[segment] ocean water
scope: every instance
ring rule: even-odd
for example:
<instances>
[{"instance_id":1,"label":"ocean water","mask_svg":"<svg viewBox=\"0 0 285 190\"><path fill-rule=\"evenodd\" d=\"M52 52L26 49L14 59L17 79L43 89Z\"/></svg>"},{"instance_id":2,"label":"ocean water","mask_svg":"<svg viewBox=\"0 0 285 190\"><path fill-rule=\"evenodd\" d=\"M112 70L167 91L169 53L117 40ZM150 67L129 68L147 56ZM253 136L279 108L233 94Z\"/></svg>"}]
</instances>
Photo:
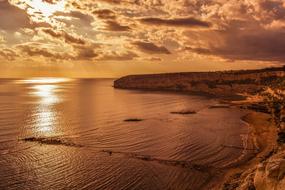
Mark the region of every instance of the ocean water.
<instances>
[{"instance_id":1,"label":"ocean water","mask_svg":"<svg viewBox=\"0 0 285 190\"><path fill-rule=\"evenodd\" d=\"M35 190L52 189L106 189L110 190L129 189L147 190L164 189L191 189L196 190L201 189L230 167L247 159L252 152L252 142L248 135L250 128L240 119L245 113L235 108L225 108L213 109L209 107L217 104L216 100L204 97L163 92L150 92L121 90L112 88L113 80L105 79L82 80L54 78L36 78L32 79L0 79L0 189L31 189ZM198 113L187 115L171 114L171 112L188 111L189 109ZM139 122L125 122L124 120L133 118L143 119Z\"/></svg>"}]
</instances>

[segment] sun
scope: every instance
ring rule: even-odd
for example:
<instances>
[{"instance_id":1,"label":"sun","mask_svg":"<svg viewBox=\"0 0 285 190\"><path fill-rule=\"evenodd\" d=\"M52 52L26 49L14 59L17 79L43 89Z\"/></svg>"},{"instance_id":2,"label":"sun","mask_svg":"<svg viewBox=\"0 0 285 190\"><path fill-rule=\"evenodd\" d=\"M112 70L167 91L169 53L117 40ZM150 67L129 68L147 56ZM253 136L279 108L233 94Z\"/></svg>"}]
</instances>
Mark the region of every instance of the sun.
<instances>
[{"instance_id":1,"label":"sun","mask_svg":"<svg viewBox=\"0 0 285 190\"><path fill-rule=\"evenodd\" d=\"M14 5L18 6L18 7L27 11L27 13L33 17L41 17L48 18L54 14L56 12L65 10L66 0L10 0Z\"/></svg>"},{"instance_id":2,"label":"sun","mask_svg":"<svg viewBox=\"0 0 285 190\"><path fill-rule=\"evenodd\" d=\"M55 1L57 2L51 3L50 1L36 0L30 0L27 4L36 11L41 13L43 16L48 17L52 15L56 12L59 11L63 11L65 7L65 0Z\"/></svg>"},{"instance_id":3,"label":"sun","mask_svg":"<svg viewBox=\"0 0 285 190\"><path fill-rule=\"evenodd\" d=\"M49 1L37 0L30 0L30 3L27 4L36 11L40 12L43 16L48 17L52 15L56 12L59 11L63 11L65 8L65 0L61 0L53 2L53 3Z\"/></svg>"}]
</instances>

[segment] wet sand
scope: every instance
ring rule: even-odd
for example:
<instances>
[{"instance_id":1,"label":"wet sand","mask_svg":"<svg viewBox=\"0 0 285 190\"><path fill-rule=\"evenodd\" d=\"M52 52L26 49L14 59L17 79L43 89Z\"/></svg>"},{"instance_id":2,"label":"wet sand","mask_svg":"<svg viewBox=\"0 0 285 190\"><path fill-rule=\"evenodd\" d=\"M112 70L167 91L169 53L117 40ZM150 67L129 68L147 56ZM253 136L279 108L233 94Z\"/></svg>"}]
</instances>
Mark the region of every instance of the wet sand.
<instances>
[{"instance_id":1,"label":"wet sand","mask_svg":"<svg viewBox=\"0 0 285 190\"><path fill-rule=\"evenodd\" d=\"M250 168L254 168L264 160L265 160L272 155L274 151L278 148L277 141L277 128L273 126L270 121L270 116L267 114L255 112L252 111L242 118L246 122L250 125L251 131L249 134L254 141L255 146L257 151L254 156L247 161L237 166L230 168L220 179L206 187L205 189L216 189L218 190L223 189L225 190L230 189L234 189L236 187L241 185L241 181L245 179L249 173L247 173Z\"/></svg>"}]
</instances>

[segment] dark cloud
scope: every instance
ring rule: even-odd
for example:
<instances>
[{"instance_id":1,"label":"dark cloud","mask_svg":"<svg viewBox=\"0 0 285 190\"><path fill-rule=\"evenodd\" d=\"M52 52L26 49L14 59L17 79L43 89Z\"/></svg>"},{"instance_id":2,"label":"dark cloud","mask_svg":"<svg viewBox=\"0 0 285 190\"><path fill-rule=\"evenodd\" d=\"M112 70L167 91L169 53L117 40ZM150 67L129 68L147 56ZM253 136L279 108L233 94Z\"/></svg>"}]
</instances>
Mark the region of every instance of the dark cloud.
<instances>
[{"instance_id":1,"label":"dark cloud","mask_svg":"<svg viewBox=\"0 0 285 190\"><path fill-rule=\"evenodd\" d=\"M112 31L114 31L121 32L130 30L130 27L125 25L120 24L118 20L116 19L117 17L116 13L114 11L107 9L99 9L94 11L93 10L93 14L97 16L99 18L104 20L105 26L105 30Z\"/></svg>"},{"instance_id":2,"label":"dark cloud","mask_svg":"<svg viewBox=\"0 0 285 190\"><path fill-rule=\"evenodd\" d=\"M28 55L29 56L40 56L48 58L57 59L70 59L70 57L69 55L55 52L52 51L47 48L45 48L41 47L41 44L35 43L29 43L25 44L22 44L17 46L18 49L22 52Z\"/></svg>"},{"instance_id":3,"label":"dark cloud","mask_svg":"<svg viewBox=\"0 0 285 190\"><path fill-rule=\"evenodd\" d=\"M78 60L91 60L97 57L99 56L97 55L99 54L95 53L95 48L91 46L77 46L76 49L78 53L77 57L75 58Z\"/></svg>"},{"instance_id":4,"label":"dark cloud","mask_svg":"<svg viewBox=\"0 0 285 190\"><path fill-rule=\"evenodd\" d=\"M149 17L151 18L143 18L139 20L142 22L142 23L156 26L160 26L162 25L166 26L181 27L203 27L208 28L212 25L210 23L200 20L193 18L177 18L169 19L155 18Z\"/></svg>"},{"instance_id":5,"label":"dark cloud","mask_svg":"<svg viewBox=\"0 0 285 190\"><path fill-rule=\"evenodd\" d=\"M134 45L140 50L143 52L151 54L171 54L171 53L167 48L163 46L159 46L153 43L149 42L136 41L138 42L134 42L133 45Z\"/></svg>"},{"instance_id":6,"label":"dark cloud","mask_svg":"<svg viewBox=\"0 0 285 190\"><path fill-rule=\"evenodd\" d=\"M41 1L46 2L51 4L55 4L60 1L58 0L43 0Z\"/></svg>"},{"instance_id":7,"label":"dark cloud","mask_svg":"<svg viewBox=\"0 0 285 190\"><path fill-rule=\"evenodd\" d=\"M73 11L65 13L63 12L58 12L54 13L54 16L62 16L66 17L70 19L71 18L78 19L80 24L83 25L87 26L91 26L91 24L94 20L95 19L91 16L87 14L85 14L79 11ZM73 20L74 21L69 21L72 23L76 22Z\"/></svg>"},{"instance_id":8,"label":"dark cloud","mask_svg":"<svg viewBox=\"0 0 285 190\"><path fill-rule=\"evenodd\" d=\"M117 21L109 20L108 20L104 23L106 23L105 29L110 31L114 31L121 32L130 30L130 27L128 26L123 25L119 24Z\"/></svg>"},{"instance_id":9,"label":"dark cloud","mask_svg":"<svg viewBox=\"0 0 285 190\"><path fill-rule=\"evenodd\" d=\"M124 1L122 0L98 0L102 2L106 2L112 4L120 4Z\"/></svg>"},{"instance_id":10,"label":"dark cloud","mask_svg":"<svg viewBox=\"0 0 285 190\"><path fill-rule=\"evenodd\" d=\"M60 52L54 51L51 47L51 49L47 47L50 45L35 42L31 43L26 43L18 45L16 47L19 51L27 55L27 56L36 57L43 57L51 59L64 60L71 60L75 61L80 60L92 60L100 55L96 53L95 50L99 48L101 46L96 44L88 45L82 46L84 45L77 45L73 46L73 51L68 53L64 52ZM1 57L1 52L0 55Z\"/></svg>"},{"instance_id":11,"label":"dark cloud","mask_svg":"<svg viewBox=\"0 0 285 190\"><path fill-rule=\"evenodd\" d=\"M275 19L279 20L281 19L285 19L285 6L283 6L283 2L281 1L274 1L268 0L264 0L260 2L260 6L266 13L265 17L270 17L271 19Z\"/></svg>"},{"instance_id":12,"label":"dark cloud","mask_svg":"<svg viewBox=\"0 0 285 190\"><path fill-rule=\"evenodd\" d=\"M93 14L97 16L98 18L103 19L116 19L116 15L115 12L111 11L113 10L105 9L99 9L101 10L97 10L93 11Z\"/></svg>"},{"instance_id":13,"label":"dark cloud","mask_svg":"<svg viewBox=\"0 0 285 190\"><path fill-rule=\"evenodd\" d=\"M58 31L55 31L51 29L42 29L43 32L50 35L51 36L55 38L62 39L67 43L77 44L84 45L86 43L85 40L79 37L76 37L62 30Z\"/></svg>"},{"instance_id":14,"label":"dark cloud","mask_svg":"<svg viewBox=\"0 0 285 190\"><path fill-rule=\"evenodd\" d=\"M194 52L201 54L212 55L221 57L226 59L235 60L247 60L268 61L272 61L285 62L285 31L279 31L260 29L251 31L242 29L221 31L216 31L214 36L217 36L220 41L215 41L215 39L211 40L208 48L200 47L188 47L187 49Z\"/></svg>"},{"instance_id":15,"label":"dark cloud","mask_svg":"<svg viewBox=\"0 0 285 190\"><path fill-rule=\"evenodd\" d=\"M45 27L49 27L50 25L46 23L35 23L31 22L31 21L25 10L22 10L10 4L8 1L4 0L5 1L0 1L0 29L8 31L16 31L20 29L21 28L28 28Z\"/></svg>"},{"instance_id":16,"label":"dark cloud","mask_svg":"<svg viewBox=\"0 0 285 190\"><path fill-rule=\"evenodd\" d=\"M185 47L184 50L189 51L190 51L200 54L209 54L213 53L210 49L198 47L199 48L192 47L188 46L190 47Z\"/></svg>"}]
</instances>

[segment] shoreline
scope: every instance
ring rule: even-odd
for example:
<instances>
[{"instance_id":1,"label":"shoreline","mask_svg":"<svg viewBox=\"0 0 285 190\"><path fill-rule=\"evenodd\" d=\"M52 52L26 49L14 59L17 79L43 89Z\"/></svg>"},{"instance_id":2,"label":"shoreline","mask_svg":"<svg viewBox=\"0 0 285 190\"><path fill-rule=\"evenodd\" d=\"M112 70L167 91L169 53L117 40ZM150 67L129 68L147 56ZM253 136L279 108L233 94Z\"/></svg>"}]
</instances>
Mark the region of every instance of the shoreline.
<instances>
[{"instance_id":1,"label":"shoreline","mask_svg":"<svg viewBox=\"0 0 285 190\"><path fill-rule=\"evenodd\" d=\"M252 186L253 182L245 182L250 179L248 179L248 175L255 170L258 165L269 157L271 156L272 152L278 148L277 141L277 128L272 125L268 120L271 117L267 114L252 111L241 118L244 121L249 124L250 131L248 135L253 139L257 152L247 160L229 168L225 169L225 173L219 178L217 182L214 182L205 187L204 189L223 190L227 190L236 189L241 186L245 183L249 187L240 189L248 189Z\"/></svg>"},{"instance_id":2,"label":"shoreline","mask_svg":"<svg viewBox=\"0 0 285 190\"><path fill-rule=\"evenodd\" d=\"M254 179L254 173L257 169L260 164L274 155L278 148L277 139L277 129L270 121L271 116L268 114L259 112L246 108L243 112L249 112L240 118L240 119L248 125L249 131L248 136L253 142L256 152L251 155L240 155L243 156L248 157L230 165L222 168L222 172L213 177L213 180L210 180L209 184L205 184L205 186L201 189L208 190L208 189L215 190L229 190L240 189L247 190L253 188ZM244 99L236 99L235 96L229 96L218 98L215 96L210 95L206 93L192 93L180 91L167 90L133 89L124 88L121 90L134 90L144 92L162 92L187 95L192 95L201 96L206 98L210 98L214 99L218 102L229 105L229 107L233 107L237 109L241 109L241 107L246 105L252 103L252 102L246 100L247 96L244 96ZM242 147L245 149L247 147ZM245 186L247 187L240 187Z\"/></svg>"}]
</instances>

